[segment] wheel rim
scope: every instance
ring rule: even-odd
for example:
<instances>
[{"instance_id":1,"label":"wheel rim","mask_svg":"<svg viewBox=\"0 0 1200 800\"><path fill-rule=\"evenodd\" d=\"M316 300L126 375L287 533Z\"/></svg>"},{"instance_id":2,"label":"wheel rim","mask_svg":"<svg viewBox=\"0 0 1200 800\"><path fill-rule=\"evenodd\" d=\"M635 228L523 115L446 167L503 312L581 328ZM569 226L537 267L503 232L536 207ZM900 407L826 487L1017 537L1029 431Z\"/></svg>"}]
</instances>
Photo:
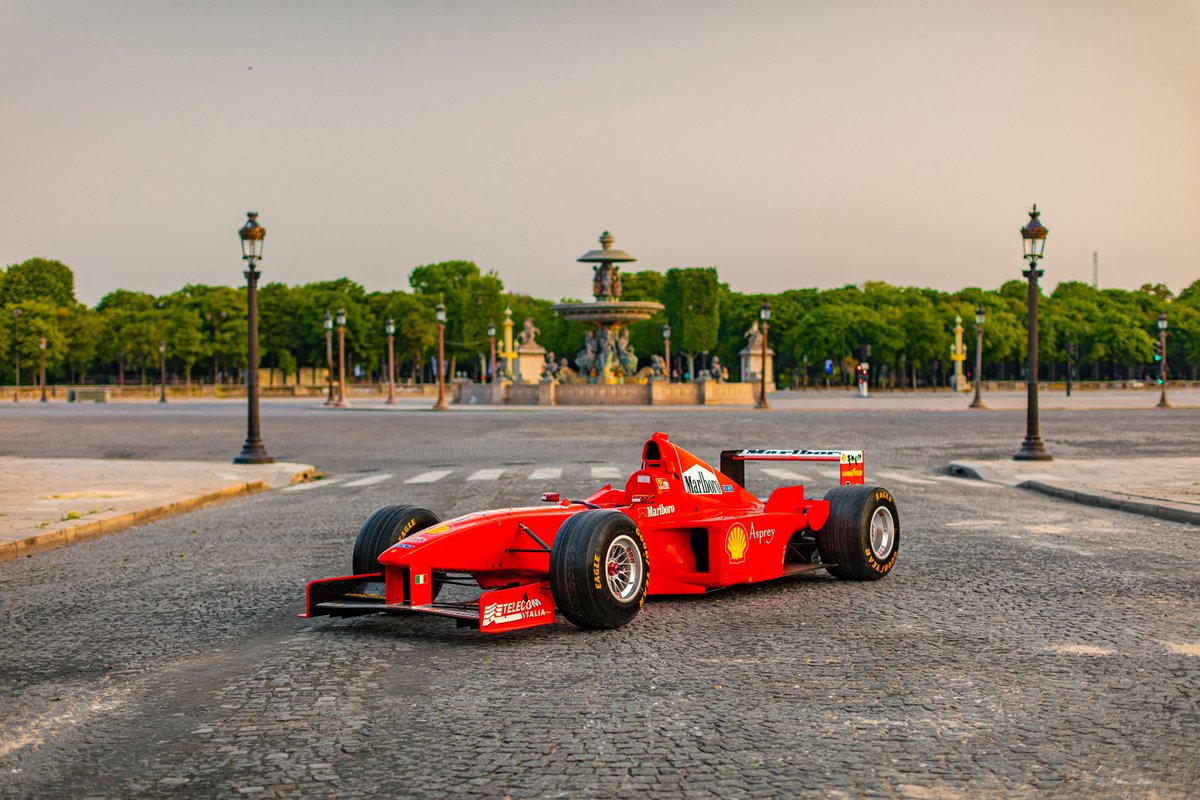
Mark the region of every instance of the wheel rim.
<instances>
[{"instance_id":1,"label":"wheel rim","mask_svg":"<svg viewBox=\"0 0 1200 800\"><path fill-rule=\"evenodd\" d=\"M881 506L873 512L870 525L870 543L873 554L877 559L883 559L890 554L895 538L895 525L893 517L889 509L885 506Z\"/></svg>"},{"instance_id":2,"label":"wheel rim","mask_svg":"<svg viewBox=\"0 0 1200 800\"><path fill-rule=\"evenodd\" d=\"M640 589L644 569L640 549L629 535L620 535L608 547L605 559L605 572L608 590L618 601L627 601L633 598Z\"/></svg>"}]
</instances>

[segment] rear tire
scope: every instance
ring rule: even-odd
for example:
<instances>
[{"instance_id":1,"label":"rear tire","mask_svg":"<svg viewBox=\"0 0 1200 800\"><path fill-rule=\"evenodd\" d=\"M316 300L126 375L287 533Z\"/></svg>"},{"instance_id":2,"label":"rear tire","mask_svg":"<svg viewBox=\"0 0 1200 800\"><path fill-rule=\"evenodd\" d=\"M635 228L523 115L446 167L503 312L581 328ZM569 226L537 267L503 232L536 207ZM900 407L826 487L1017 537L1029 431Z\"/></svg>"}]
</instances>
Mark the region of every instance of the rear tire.
<instances>
[{"instance_id":1,"label":"rear tire","mask_svg":"<svg viewBox=\"0 0 1200 800\"><path fill-rule=\"evenodd\" d=\"M830 564L827 571L839 578L857 580L878 580L890 572L897 556L900 532L898 513L892 495L882 487L862 485L845 485L833 488L826 493L825 498L830 504L830 513L827 521L817 535L818 550L822 561Z\"/></svg>"},{"instance_id":2,"label":"rear tire","mask_svg":"<svg viewBox=\"0 0 1200 800\"><path fill-rule=\"evenodd\" d=\"M375 510L361 526L353 550L353 575L380 572L378 559L381 554L402 539L441 522L441 517L426 508L410 505L388 505Z\"/></svg>"},{"instance_id":3,"label":"rear tire","mask_svg":"<svg viewBox=\"0 0 1200 800\"><path fill-rule=\"evenodd\" d=\"M587 510L569 517L558 531L550 554L550 585L557 609L571 622L580 627L591 629L615 629L631 622L637 615L645 599L649 568L645 542L636 524L623 513L613 510Z\"/></svg>"}]
</instances>

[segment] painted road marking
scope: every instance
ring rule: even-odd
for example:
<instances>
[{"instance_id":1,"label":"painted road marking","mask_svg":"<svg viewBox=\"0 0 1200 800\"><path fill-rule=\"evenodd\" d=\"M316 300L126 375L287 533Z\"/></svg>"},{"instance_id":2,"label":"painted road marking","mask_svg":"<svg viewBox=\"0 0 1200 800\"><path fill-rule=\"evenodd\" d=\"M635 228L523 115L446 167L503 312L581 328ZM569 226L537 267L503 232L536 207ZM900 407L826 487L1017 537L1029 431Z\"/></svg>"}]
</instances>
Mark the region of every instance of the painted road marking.
<instances>
[{"instance_id":1,"label":"painted road marking","mask_svg":"<svg viewBox=\"0 0 1200 800\"><path fill-rule=\"evenodd\" d=\"M908 483L922 485L935 485L934 481L923 478L914 477L900 472L879 470L874 473L885 478L903 483Z\"/></svg>"},{"instance_id":2,"label":"painted road marking","mask_svg":"<svg viewBox=\"0 0 1200 800\"><path fill-rule=\"evenodd\" d=\"M615 478L622 477L617 467L612 467L608 466L602 467L594 467L591 468L591 477L600 479Z\"/></svg>"},{"instance_id":3,"label":"painted road marking","mask_svg":"<svg viewBox=\"0 0 1200 800\"><path fill-rule=\"evenodd\" d=\"M501 468L491 468L489 469L482 469L475 472L466 479L468 481L475 481L496 480L506 471Z\"/></svg>"},{"instance_id":4,"label":"painted road marking","mask_svg":"<svg viewBox=\"0 0 1200 800\"><path fill-rule=\"evenodd\" d=\"M283 489L284 492L293 492L306 491L340 483L341 479L336 478L326 479L316 481L296 484Z\"/></svg>"},{"instance_id":5,"label":"painted road marking","mask_svg":"<svg viewBox=\"0 0 1200 800\"><path fill-rule=\"evenodd\" d=\"M528 480L551 480L561 478L562 474L562 468L540 468L535 470L528 476Z\"/></svg>"},{"instance_id":6,"label":"painted road marking","mask_svg":"<svg viewBox=\"0 0 1200 800\"><path fill-rule=\"evenodd\" d=\"M392 474L384 473L369 476L344 484L345 487L361 487L370 486L387 480L395 476Z\"/></svg>"},{"instance_id":7,"label":"painted road marking","mask_svg":"<svg viewBox=\"0 0 1200 800\"><path fill-rule=\"evenodd\" d=\"M931 475L934 480L942 482L950 482L965 487L986 488L991 489L1002 488L1014 488L1004 484L991 482L964 477L949 475Z\"/></svg>"},{"instance_id":8,"label":"painted road marking","mask_svg":"<svg viewBox=\"0 0 1200 800\"><path fill-rule=\"evenodd\" d=\"M452 472L452 470L435 470L420 474L404 481L405 484L419 484L436 482L444 478Z\"/></svg>"},{"instance_id":9,"label":"painted road marking","mask_svg":"<svg viewBox=\"0 0 1200 800\"><path fill-rule=\"evenodd\" d=\"M760 470L767 475L781 480L796 483L807 483L811 480L806 476L788 469L778 468L769 468L765 467Z\"/></svg>"}]
</instances>

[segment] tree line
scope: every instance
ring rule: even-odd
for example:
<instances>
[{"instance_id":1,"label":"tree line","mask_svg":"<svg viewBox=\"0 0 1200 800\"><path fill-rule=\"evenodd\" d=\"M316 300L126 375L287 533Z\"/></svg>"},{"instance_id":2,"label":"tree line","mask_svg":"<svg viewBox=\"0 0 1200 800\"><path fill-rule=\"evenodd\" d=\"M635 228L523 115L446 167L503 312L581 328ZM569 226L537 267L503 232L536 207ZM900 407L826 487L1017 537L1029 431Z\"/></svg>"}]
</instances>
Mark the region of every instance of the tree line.
<instances>
[{"instance_id":1,"label":"tree line","mask_svg":"<svg viewBox=\"0 0 1200 800\"><path fill-rule=\"evenodd\" d=\"M772 306L768 345L775 351L776 383L781 386L849 383L860 360L869 360L873 385L910 388L946 386L952 372L955 317L963 319L967 373L972 369L976 306L985 308L983 378L1022 380L1026 346L1027 283L1014 279L995 289L968 288L951 293L875 282L832 289L791 289L769 295L739 293L720 281L715 267L624 273L622 300L655 300L666 307L652 319L630 326L630 340L643 365L664 352L663 325L671 324L672 372L686 380L709 368L715 355L736 379L746 335L766 299ZM33 258L0 272L0 374L12 383L19 355L24 385L33 383L44 337L49 382L60 383L157 382L162 344L172 382L240 382L247 362L246 297L243 287L189 285L164 296L125 290L111 291L93 309L75 299L73 270L59 261ZM488 325L494 323L500 340L505 308L511 308L516 331L529 316L541 331L538 342L571 362L584 343L584 326L564 320L549 309L556 301L507 292L499 276L465 260L417 266L409 276L411 291L368 291L349 277L294 286L270 282L259 289L261 366L276 368L284 380L295 380L300 367L326 367L325 315L345 308L348 373L361 380L384 380L386 375L386 319L394 319L397 380L433 381L437 303L446 305L446 352L448 371L478 380L487 373ZM1200 283L1198 279L1175 296L1164 284L1146 284L1136 290L1098 289L1080 282L1063 282L1039 301L1041 379L1065 380L1069 363L1074 378L1099 381L1154 378L1158 315L1167 314L1170 377L1196 379L1200 366Z\"/></svg>"}]
</instances>

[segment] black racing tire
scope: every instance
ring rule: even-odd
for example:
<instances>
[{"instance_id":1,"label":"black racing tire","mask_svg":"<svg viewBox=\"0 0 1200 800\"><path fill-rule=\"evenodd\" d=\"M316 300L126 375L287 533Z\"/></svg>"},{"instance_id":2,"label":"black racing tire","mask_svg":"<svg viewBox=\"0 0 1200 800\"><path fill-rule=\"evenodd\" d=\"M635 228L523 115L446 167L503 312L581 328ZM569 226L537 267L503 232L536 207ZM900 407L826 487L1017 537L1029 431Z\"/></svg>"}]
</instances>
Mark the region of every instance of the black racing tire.
<instances>
[{"instance_id":1,"label":"black racing tire","mask_svg":"<svg viewBox=\"0 0 1200 800\"><path fill-rule=\"evenodd\" d=\"M599 509L583 511L568 518L557 533L550 553L550 585L557 609L573 624L586 629L615 629L627 624L636 617L645 599L649 573L649 564L645 541L637 525L620 511Z\"/></svg>"},{"instance_id":2,"label":"black racing tire","mask_svg":"<svg viewBox=\"0 0 1200 800\"><path fill-rule=\"evenodd\" d=\"M374 511L365 521L361 527L355 542L353 552L353 571L355 575L379 572L378 558L383 552L402 539L441 522L441 518L432 511L420 506L395 504L382 507Z\"/></svg>"},{"instance_id":3,"label":"black racing tire","mask_svg":"<svg viewBox=\"0 0 1200 800\"><path fill-rule=\"evenodd\" d=\"M830 505L829 517L817 535L817 540L821 561L829 564L828 571L838 578L864 581L880 579L889 573L894 565L898 551L900 532L899 518L891 492L881 487L865 485L842 485L829 490L824 497Z\"/></svg>"}]
</instances>

